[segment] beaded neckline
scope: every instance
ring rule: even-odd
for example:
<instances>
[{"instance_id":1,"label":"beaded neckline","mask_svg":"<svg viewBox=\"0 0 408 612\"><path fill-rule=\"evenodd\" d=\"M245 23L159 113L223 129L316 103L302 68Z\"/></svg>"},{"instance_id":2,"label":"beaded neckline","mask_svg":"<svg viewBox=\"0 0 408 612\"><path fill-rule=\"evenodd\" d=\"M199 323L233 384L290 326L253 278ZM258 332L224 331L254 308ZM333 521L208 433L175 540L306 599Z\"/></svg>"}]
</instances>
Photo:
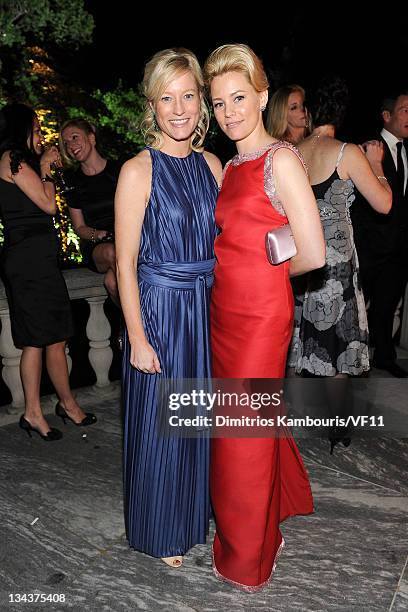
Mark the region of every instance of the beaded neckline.
<instances>
[{"instance_id":1,"label":"beaded neckline","mask_svg":"<svg viewBox=\"0 0 408 612\"><path fill-rule=\"evenodd\" d=\"M251 161L257 159L262 156L265 152L282 141L277 141L268 144L257 150L247 153L238 154L233 157L230 163L235 166L247 161Z\"/></svg>"}]
</instances>

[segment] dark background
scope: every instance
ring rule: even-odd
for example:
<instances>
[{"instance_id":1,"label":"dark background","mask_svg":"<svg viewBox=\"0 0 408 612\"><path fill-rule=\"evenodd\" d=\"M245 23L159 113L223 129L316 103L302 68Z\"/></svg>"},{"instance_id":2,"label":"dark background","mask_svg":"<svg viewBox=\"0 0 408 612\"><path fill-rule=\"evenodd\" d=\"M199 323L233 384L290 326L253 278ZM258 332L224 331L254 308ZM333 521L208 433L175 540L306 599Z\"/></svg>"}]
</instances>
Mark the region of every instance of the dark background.
<instances>
[{"instance_id":1,"label":"dark background","mask_svg":"<svg viewBox=\"0 0 408 612\"><path fill-rule=\"evenodd\" d=\"M380 127L379 108L382 97L395 88L408 87L408 26L406 12L390 2L388 9L375 14L356 16L350 6L333 3L323 5L304 3L301 8L293 2L276 10L276 5L269 3L264 8L258 3L228 5L230 15L222 15L218 4L173 4L171 8L164 8L158 4L152 4L147 8L120 0L107 4L93 0L87 0L84 6L94 16L95 26L92 45L65 56L65 65L72 77L87 87L113 88L121 77L126 86L135 87L142 81L144 63L158 50L175 46L184 46L195 52L202 63L217 45L233 42L247 43L262 58L270 80L272 91L281 85L296 81L310 91L321 77L328 73L335 73L347 79L351 94L349 111L341 135L349 140L359 141L373 134ZM369 11L369 6L359 5ZM373 5L369 13L375 13Z\"/></svg>"}]
</instances>

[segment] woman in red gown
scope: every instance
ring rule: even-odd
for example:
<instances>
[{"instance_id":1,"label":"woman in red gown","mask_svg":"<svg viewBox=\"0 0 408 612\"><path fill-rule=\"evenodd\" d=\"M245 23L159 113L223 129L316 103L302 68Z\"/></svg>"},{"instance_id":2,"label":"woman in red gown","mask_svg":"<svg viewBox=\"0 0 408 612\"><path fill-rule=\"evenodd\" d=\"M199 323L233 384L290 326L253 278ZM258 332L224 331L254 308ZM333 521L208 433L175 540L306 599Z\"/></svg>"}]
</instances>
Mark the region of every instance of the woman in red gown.
<instances>
[{"instance_id":1,"label":"woman in red gown","mask_svg":"<svg viewBox=\"0 0 408 612\"><path fill-rule=\"evenodd\" d=\"M238 154L227 164L216 210L216 223L222 231L216 240L215 251L217 260L211 310L213 373L214 378L284 378L287 349L291 338L293 318L293 298L289 277L325 265L324 241L316 204L301 157L292 145L272 138L265 130L261 116L268 99L268 81L259 58L246 45L224 45L212 53L206 62L205 71L216 118L222 130L236 143ZM213 440L211 466L211 493L217 528L213 548L215 575L250 592L263 587L270 579L283 543L278 524L289 516L312 513L313 503L307 474L293 438L289 435L282 438L218 438ZM283 225L290 222L298 253L289 261L273 267L268 261L265 248L265 232Z\"/></svg>"}]
</instances>

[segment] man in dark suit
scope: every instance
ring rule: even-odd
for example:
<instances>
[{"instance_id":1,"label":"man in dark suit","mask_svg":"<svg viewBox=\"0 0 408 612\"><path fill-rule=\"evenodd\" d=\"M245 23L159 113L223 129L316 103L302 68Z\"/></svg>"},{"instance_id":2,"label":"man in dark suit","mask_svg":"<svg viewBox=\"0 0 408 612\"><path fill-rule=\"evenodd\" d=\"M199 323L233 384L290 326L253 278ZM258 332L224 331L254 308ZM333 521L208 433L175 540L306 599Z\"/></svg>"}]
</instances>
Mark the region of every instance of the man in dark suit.
<instances>
[{"instance_id":1,"label":"man in dark suit","mask_svg":"<svg viewBox=\"0 0 408 612\"><path fill-rule=\"evenodd\" d=\"M388 372L397 377L408 377L408 373L396 363L396 353L393 341L393 322L397 305L404 293L408 277L408 158L404 140L408 138L408 91L393 97L386 98L382 105L383 130L381 132L381 140L384 145L383 167L385 176L378 179L388 181L393 193L392 209L388 215L382 215L374 211L361 196L351 208L356 245L359 258L361 278L366 301L370 301L368 314L369 318L369 328L374 350L373 365Z\"/></svg>"}]
</instances>

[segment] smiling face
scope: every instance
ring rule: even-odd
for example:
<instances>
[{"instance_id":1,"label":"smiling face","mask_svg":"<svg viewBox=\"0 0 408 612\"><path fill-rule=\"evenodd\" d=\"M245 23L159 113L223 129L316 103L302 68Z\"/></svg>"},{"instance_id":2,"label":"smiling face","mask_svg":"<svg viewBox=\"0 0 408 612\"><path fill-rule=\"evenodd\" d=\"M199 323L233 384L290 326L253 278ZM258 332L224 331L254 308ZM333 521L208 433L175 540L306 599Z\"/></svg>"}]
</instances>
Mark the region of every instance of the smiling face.
<instances>
[{"instance_id":1,"label":"smiling face","mask_svg":"<svg viewBox=\"0 0 408 612\"><path fill-rule=\"evenodd\" d=\"M34 151L37 155L41 155L43 151L42 140L42 135L41 131L40 124L36 116L33 121L32 134L32 144L31 141L31 134L28 138L27 143L28 149L32 146Z\"/></svg>"},{"instance_id":2,"label":"smiling face","mask_svg":"<svg viewBox=\"0 0 408 612\"><path fill-rule=\"evenodd\" d=\"M392 114L388 111L383 112L384 125L385 129L400 139L404 139L408 138L408 95L402 95L397 98Z\"/></svg>"},{"instance_id":3,"label":"smiling face","mask_svg":"<svg viewBox=\"0 0 408 612\"><path fill-rule=\"evenodd\" d=\"M304 99L302 93L299 91L295 91L289 95L288 102L288 109L287 120L289 129L298 129L306 127L306 121L307 117L306 112L304 105Z\"/></svg>"},{"instance_id":4,"label":"smiling face","mask_svg":"<svg viewBox=\"0 0 408 612\"><path fill-rule=\"evenodd\" d=\"M155 114L156 122L162 133L164 141L169 140L181 142L190 139L194 132L200 119L201 99L200 93L195 78L191 72L185 72L167 84L164 90L157 101L150 103Z\"/></svg>"},{"instance_id":5,"label":"smiling face","mask_svg":"<svg viewBox=\"0 0 408 612\"><path fill-rule=\"evenodd\" d=\"M75 126L69 126L63 130L62 137L65 149L69 157L79 162L85 162L95 148L95 135L92 133L88 134L83 130Z\"/></svg>"},{"instance_id":6,"label":"smiling face","mask_svg":"<svg viewBox=\"0 0 408 612\"><path fill-rule=\"evenodd\" d=\"M256 139L257 133L263 130L262 114L261 110L267 103L267 91L257 92L243 73L233 71L214 77L211 83L211 94L215 116L220 127L229 138L236 142L241 142L252 138Z\"/></svg>"}]
</instances>

